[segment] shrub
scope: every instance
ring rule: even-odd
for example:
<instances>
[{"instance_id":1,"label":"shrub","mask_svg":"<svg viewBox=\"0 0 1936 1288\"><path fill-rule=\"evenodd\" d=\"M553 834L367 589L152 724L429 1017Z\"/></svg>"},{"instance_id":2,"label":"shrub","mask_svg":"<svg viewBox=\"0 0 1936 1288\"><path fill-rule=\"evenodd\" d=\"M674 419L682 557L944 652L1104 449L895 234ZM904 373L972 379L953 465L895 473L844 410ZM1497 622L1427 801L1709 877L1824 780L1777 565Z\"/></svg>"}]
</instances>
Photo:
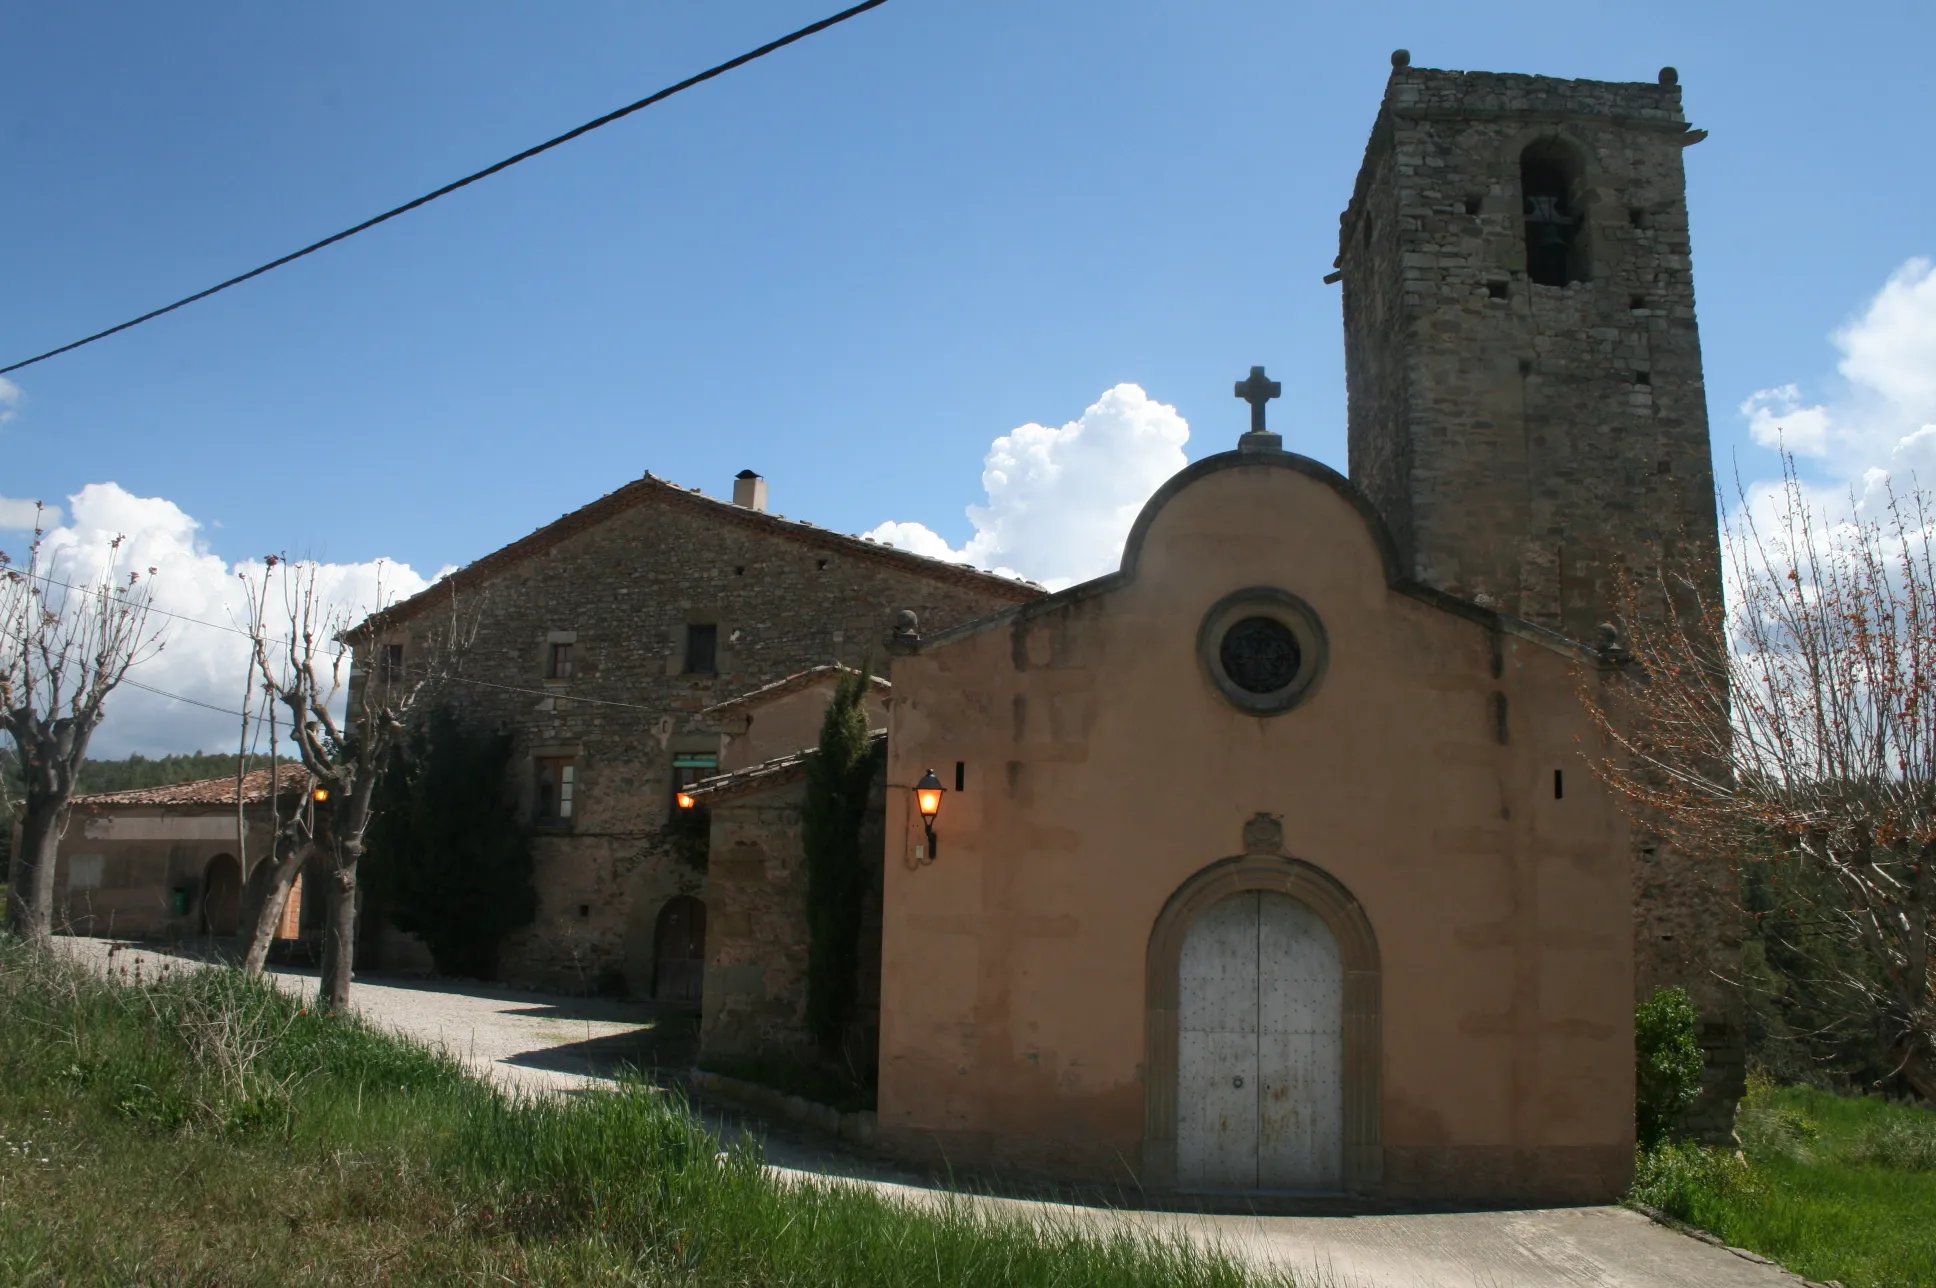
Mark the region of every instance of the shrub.
<instances>
[{"instance_id":1,"label":"shrub","mask_svg":"<svg viewBox=\"0 0 1936 1288\"><path fill-rule=\"evenodd\" d=\"M1917 1117L1900 1115L1869 1125L1848 1155L1851 1161L1898 1171L1936 1171L1936 1113Z\"/></svg>"},{"instance_id":2,"label":"shrub","mask_svg":"<svg viewBox=\"0 0 1936 1288\"><path fill-rule=\"evenodd\" d=\"M1636 1131L1641 1148L1652 1148L1667 1140L1678 1126L1681 1117L1699 1096L1704 1061L1696 1037L1698 1015L1686 991L1677 987L1656 990L1651 998L1637 1007L1635 1026L1636 1072Z\"/></svg>"},{"instance_id":3,"label":"shrub","mask_svg":"<svg viewBox=\"0 0 1936 1288\"><path fill-rule=\"evenodd\" d=\"M377 810L368 833L370 880L394 925L423 939L440 974L489 979L495 975L498 946L503 934L534 919L537 903L529 844L505 785L512 751L511 736L468 726L446 709L435 712L422 731L396 752L378 787Z\"/></svg>"},{"instance_id":4,"label":"shrub","mask_svg":"<svg viewBox=\"0 0 1936 1288\"><path fill-rule=\"evenodd\" d=\"M1670 1142L1637 1154L1635 1179L1630 1198L1685 1221L1701 1223L1703 1208L1722 1198L1757 1195L1766 1187L1740 1153L1688 1143Z\"/></svg>"}]
</instances>

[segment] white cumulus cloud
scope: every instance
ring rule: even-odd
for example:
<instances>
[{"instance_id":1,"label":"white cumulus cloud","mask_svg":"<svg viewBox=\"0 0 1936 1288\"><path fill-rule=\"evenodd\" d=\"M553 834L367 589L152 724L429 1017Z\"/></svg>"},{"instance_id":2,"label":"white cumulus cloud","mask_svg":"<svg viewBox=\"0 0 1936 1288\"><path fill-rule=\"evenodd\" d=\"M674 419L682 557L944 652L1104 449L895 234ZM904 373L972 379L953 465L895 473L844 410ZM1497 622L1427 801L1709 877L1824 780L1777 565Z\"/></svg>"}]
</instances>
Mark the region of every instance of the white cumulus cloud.
<instances>
[{"instance_id":1,"label":"white cumulus cloud","mask_svg":"<svg viewBox=\"0 0 1936 1288\"><path fill-rule=\"evenodd\" d=\"M0 377L0 423L4 423L14 418L22 392L18 385L4 377Z\"/></svg>"},{"instance_id":2,"label":"white cumulus cloud","mask_svg":"<svg viewBox=\"0 0 1936 1288\"><path fill-rule=\"evenodd\" d=\"M57 506L47 506L35 500L0 497L0 532L30 532L38 525L44 528L56 527L61 521L63 510Z\"/></svg>"},{"instance_id":3,"label":"white cumulus cloud","mask_svg":"<svg viewBox=\"0 0 1936 1288\"><path fill-rule=\"evenodd\" d=\"M195 519L167 499L135 496L112 482L87 485L68 499L72 520L49 527L43 540L43 566L51 576L73 585L85 585L113 566L119 573L138 572L151 582L156 625L164 638L161 652L129 672L130 680L228 711L240 711L248 681L245 595L239 572L260 570L260 557L231 562L211 549ZM100 758L234 748L240 730L238 717L128 685L109 698L106 717L91 741L90 754ZM406 565L382 560L363 563L317 565L317 584L326 601L359 618L377 606L417 592L430 583ZM25 562L25 550L8 549L17 566ZM268 629L278 632L273 615Z\"/></svg>"},{"instance_id":4,"label":"white cumulus cloud","mask_svg":"<svg viewBox=\"0 0 1936 1288\"><path fill-rule=\"evenodd\" d=\"M1921 256L1903 263L1857 316L1833 334L1832 341L1842 354L1838 367L1844 387L1828 399L1810 403L1796 384L1758 391L1740 406L1755 443L1771 448L1781 445L1799 457L1809 458L1839 491L1865 494L1891 476L1901 489L1912 475L1923 488L1936 489L1936 265Z\"/></svg>"},{"instance_id":5,"label":"white cumulus cloud","mask_svg":"<svg viewBox=\"0 0 1936 1288\"><path fill-rule=\"evenodd\" d=\"M1139 385L1124 382L1108 390L1077 419L1056 428L1030 422L994 439L985 457L982 481L988 503L966 509L975 533L959 551L924 524L907 521L884 522L865 535L917 553L1024 576L1056 589L1114 570L1135 517L1154 490L1185 465L1189 426L1172 406L1153 401Z\"/></svg>"}]
</instances>

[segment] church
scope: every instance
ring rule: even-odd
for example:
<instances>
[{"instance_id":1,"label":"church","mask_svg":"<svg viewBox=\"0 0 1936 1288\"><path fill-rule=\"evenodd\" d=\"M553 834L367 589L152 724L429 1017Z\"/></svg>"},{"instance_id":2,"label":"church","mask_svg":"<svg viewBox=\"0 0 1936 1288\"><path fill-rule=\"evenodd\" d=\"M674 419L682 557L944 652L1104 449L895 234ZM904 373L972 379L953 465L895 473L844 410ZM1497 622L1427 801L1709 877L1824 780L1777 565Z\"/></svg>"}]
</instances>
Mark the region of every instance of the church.
<instances>
[{"instance_id":1,"label":"church","mask_svg":"<svg viewBox=\"0 0 1936 1288\"><path fill-rule=\"evenodd\" d=\"M542 979L602 973L635 992L697 996L707 1052L783 1058L804 1048L805 909L800 814L812 720L841 664L892 659L867 701L885 744L866 843L878 862L861 944L866 1052L876 1061L878 1144L897 1156L1157 1190L1349 1194L1437 1200L1602 1201L1624 1192L1633 1165L1633 1004L1663 983L1687 986L1702 1008L1710 1080L1696 1129L1725 1131L1741 1081L1740 1034L1727 989L1737 949L1728 883L1635 829L1581 755L1595 744L1579 691L1607 680L1603 633L1620 571L1674 556L1718 588L1719 557L1682 157L1704 134L1686 123L1676 73L1627 84L1416 68L1397 53L1326 280L1341 285L1349 403L1349 478L1286 447L1266 416L1275 387L1261 367L1237 384L1227 450L1191 464L1148 499L1111 574L1055 593L770 517L759 479L731 507L649 478L456 575L489 594L478 654L525 678L474 699L519 731L540 850L541 920L507 947L514 973ZM649 839L675 803L711 813L704 855L682 867ZM363 629L359 668L408 646L411 603Z\"/></svg>"}]
</instances>

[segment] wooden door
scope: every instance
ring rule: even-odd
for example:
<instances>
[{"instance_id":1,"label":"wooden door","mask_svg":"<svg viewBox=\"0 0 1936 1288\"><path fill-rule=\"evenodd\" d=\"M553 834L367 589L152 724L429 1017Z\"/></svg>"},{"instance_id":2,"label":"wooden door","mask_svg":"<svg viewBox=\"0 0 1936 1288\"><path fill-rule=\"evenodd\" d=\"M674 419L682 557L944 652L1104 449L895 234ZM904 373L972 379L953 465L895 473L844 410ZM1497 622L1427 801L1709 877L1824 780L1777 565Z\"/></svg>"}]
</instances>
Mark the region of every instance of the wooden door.
<instances>
[{"instance_id":1,"label":"wooden door","mask_svg":"<svg viewBox=\"0 0 1936 1288\"><path fill-rule=\"evenodd\" d=\"M702 997L705 950L705 906L697 899L686 895L668 901L657 918L654 941L655 976L654 997L658 1001L697 1005Z\"/></svg>"},{"instance_id":2,"label":"wooden door","mask_svg":"<svg viewBox=\"0 0 1936 1288\"><path fill-rule=\"evenodd\" d=\"M1182 1187L1338 1191L1342 1182L1342 967L1334 937L1311 909L1286 895L1248 891L1220 901L1205 911L1187 933L1180 960L1177 1179Z\"/></svg>"},{"instance_id":3,"label":"wooden door","mask_svg":"<svg viewBox=\"0 0 1936 1288\"><path fill-rule=\"evenodd\" d=\"M1342 1082L1342 1024L1343 978L1341 956L1332 932L1308 906L1283 894L1261 893L1259 898L1259 1023L1260 1045L1258 1187L1262 1189L1337 1191L1342 1189L1343 1133Z\"/></svg>"}]
</instances>

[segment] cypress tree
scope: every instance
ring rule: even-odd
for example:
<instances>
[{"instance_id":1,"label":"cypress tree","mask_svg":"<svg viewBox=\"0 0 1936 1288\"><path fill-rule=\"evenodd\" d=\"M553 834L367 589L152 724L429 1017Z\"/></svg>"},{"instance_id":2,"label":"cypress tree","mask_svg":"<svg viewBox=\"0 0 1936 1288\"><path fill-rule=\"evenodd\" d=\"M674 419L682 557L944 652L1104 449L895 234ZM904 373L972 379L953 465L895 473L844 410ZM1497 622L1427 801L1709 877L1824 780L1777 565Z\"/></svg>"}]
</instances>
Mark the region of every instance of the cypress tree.
<instances>
[{"instance_id":1,"label":"cypress tree","mask_svg":"<svg viewBox=\"0 0 1936 1288\"><path fill-rule=\"evenodd\" d=\"M858 984L858 949L867 878L860 840L876 759L863 706L870 682L865 665L859 672L843 673L824 717L817 750L808 760L803 817L803 839L806 863L809 949L806 1021L813 1038L830 1054L837 1054L854 1013Z\"/></svg>"}]
</instances>

